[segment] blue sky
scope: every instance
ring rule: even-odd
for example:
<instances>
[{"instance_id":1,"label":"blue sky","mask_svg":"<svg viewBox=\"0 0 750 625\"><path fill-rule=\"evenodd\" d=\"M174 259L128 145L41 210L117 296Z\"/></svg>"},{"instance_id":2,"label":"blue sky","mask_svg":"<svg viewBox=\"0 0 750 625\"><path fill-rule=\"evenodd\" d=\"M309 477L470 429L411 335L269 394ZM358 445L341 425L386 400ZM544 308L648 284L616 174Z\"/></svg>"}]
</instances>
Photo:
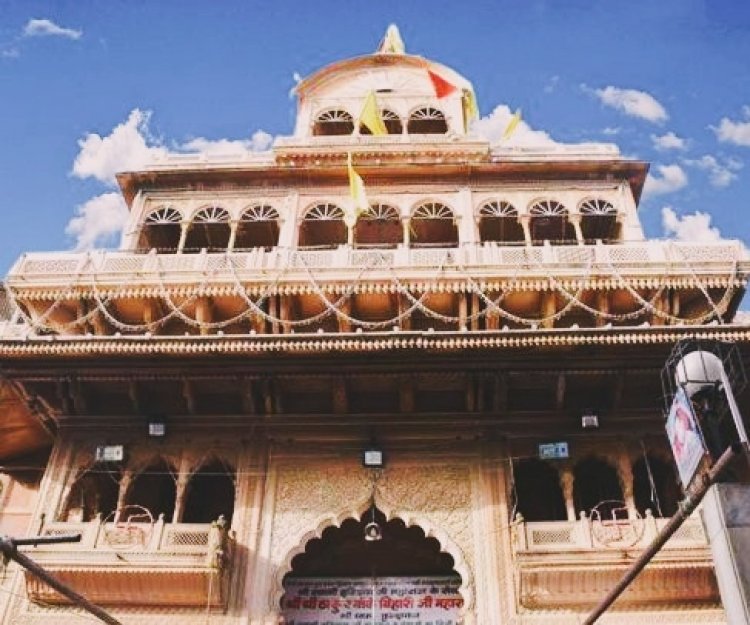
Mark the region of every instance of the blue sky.
<instances>
[{"instance_id":1,"label":"blue sky","mask_svg":"<svg viewBox=\"0 0 750 625\"><path fill-rule=\"evenodd\" d=\"M24 250L54 250L74 248L88 224L67 226L86 202L115 190L107 183L122 151L132 160L160 149L178 150L211 143L190 140L242 140L252 150L251 138L259 129L271 135L290 134L296 102L288 96L296 73L304 76L330 61L374 51L389 22L398 23L408 51L449 64L474 83L482 115L489 115L499 106L522 107L525 122L561 142L614 141L624 154L650 161L655 179L640 211L649 237L701 238L720 235L750 242L750 221L745 217L750 191L750 2L741 0L515 1L456 2L445 0L315 1L209 1L0 0L0 183L4 226L0 230L0 268L4 272ZM671 230L663 229L663 207L672 207ZM101 204L100 220L112 206ZM488 124L506 114L502 107ZM106 140L122 124L116 140ZM266 136L255 135L258 146Z\"/></svg>"}]
</instances>

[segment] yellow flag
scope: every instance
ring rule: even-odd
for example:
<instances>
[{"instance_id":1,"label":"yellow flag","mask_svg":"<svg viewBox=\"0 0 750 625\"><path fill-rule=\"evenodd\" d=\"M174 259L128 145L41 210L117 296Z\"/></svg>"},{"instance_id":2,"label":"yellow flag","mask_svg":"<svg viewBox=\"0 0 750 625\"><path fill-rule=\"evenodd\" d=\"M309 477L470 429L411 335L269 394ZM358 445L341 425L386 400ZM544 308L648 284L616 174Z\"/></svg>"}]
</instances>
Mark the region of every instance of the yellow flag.
<instances>
[{"instance_id":1,"label":"yellow flag","mask_svg":"<svg viewBox=\"0 0 750 625\"><path fill-rule=\"evenodd\" d=\"M388 26L385 36L376 52L380 53L405 54L405 46L397 26L394 23Z\"/></svg>"},{"instance_id":2,"label":"yellow flag","mask_svg":"<svg viewBox=\"0 0 750 625\"><path fill-rule=\"evenodd\" d=\"M377 104L376 96L374 91L370 91L366 97L362 110L359 117L359 122L367 127L373 135L387 135L388 131L381 117Z\"/></svg>"},{"instance_id":3,"label":"yellow flag","mask_svg":"<svg viewBox=\"0 0 750 625\"><path fill-rule=\"evenodd\" d=\"M468 127L471 122L479 118L479 112L474 92L470 89L464 89L462 95L462 105L464 116L464 122L465 130L468 130Z\"/></svg>"},{"instance_id":4,"label":"yellow flag","mask_svg":"<svg viewBox=\"0 0 750 625\"><path fill-rule=\"evenodd\" d=\"M516 129L521 119L521 110L522 109L518 108L511 119L506 127L504 132L500 140L506 140L510 138Z\"/></svg>"},{"instance_id":5,"label":"yellow flag","mask_svg":"<svg viewBox=\"0 0 750 625\"><path fill-rule=\"evenodd\" d=\"M354 169L352 163L352 156L349 152L347 162L350 193L352 201L352 209L345 212L344 222L348 228L353 228L359 216L369 210L369 204L366 193L364 183L360 175Z\"/></svg>"}]
</instances>

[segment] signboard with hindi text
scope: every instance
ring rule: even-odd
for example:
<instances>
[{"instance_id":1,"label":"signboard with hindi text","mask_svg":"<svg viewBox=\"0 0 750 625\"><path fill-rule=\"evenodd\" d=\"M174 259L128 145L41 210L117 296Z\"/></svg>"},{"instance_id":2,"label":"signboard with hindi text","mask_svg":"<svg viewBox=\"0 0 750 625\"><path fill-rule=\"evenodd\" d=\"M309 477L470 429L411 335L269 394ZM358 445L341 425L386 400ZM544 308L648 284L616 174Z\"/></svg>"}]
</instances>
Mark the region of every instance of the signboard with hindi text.
<instances>
[{"instance_id":1,"label":"signboard with hindi text","mask_svg":"<svg viewBox=\"0 0 750 625\"><path fill-rule=\"evenodd\" d=\"M285 625L363 625L384 624L405 625L458 625L463 601L459 593L460 577L435 577L343 578L295 578L284 581L285 592L282 602L282 609Z\"/></svg>"}]
</instances>

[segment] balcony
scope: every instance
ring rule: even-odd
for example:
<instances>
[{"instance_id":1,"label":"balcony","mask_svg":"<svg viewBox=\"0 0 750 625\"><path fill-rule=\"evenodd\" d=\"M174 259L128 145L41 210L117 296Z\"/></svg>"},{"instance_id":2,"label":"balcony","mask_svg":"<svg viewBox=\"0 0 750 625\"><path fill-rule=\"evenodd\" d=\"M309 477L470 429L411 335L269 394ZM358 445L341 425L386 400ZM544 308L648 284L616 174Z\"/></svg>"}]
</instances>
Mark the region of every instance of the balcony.
<instances>
[{"instance_id":1,"label":"balcony","mask_svg":"<svg viewBox=\"0 0 750 625\"><path fill-rule=\"evenodd\" d=\"M517 522L513 528L513 550L517 572L518 596L522 607L533 609L565 608L585 610L602 598L619 580L632 563L664 527L670 519L656 518L648 514L644 519L594 521L584 516L579 521L539 522ZM710 551L700 518L696 515L686 521L619 600L616 607L675 604L716 605L719 599Z\"/></svg>"},{"instance_id":2,"label":"balcony","mask_svg":"<svg viewBox=\"0 0 750 625\"><path fill-rule=\"evenodd\" d=\"M718 273L724 276L731 272L735 262L747 260L741 244L733 241L699 244L680 243L668 241L648 241L635 243L610 245L524 246L501 246L494 243L468 244L455 248L356 249L345 245L325 250L256 249L244 252L183 254L165 254L116 251L29 253L23 255L10 270L7 281L13 288L44 287L90 287L93 280L99 285L177 284L192 283L210 278L214 281L276 282L281 275L285 281L307 281L311 269L321 278L348 279L363 274L365 278L381 279L390 275L392 269L399 270L399 276L420 278L433 276L436 269L442 269L446 276L460 277L468 273L475 277L510 278L546 278L550 276L581 276L582 270L587 269L598 276L614 277L621 272L630 276L689 276Z\"/></svg>"},{"instance_id":3,"label":"balcony","mask_svg":"<svg viewBox=\"0 0 750 625\"><path fill-rule=\"evenodd\" d=\"M231 543L222 524L181 524L165 523L162 518L154 523L105 523L97 519L86 523L60 522L45 523L40 532L41 536L56 536L80 533L83 539L78 543L51 544L28 548L27 554L60 579L97 604L125 606L156 606L222 608L226 604L228 565L231 555ZM67 600L35 577L26 574L27 593L33 601L63 605Z\"/></svg>"}]
</instances>

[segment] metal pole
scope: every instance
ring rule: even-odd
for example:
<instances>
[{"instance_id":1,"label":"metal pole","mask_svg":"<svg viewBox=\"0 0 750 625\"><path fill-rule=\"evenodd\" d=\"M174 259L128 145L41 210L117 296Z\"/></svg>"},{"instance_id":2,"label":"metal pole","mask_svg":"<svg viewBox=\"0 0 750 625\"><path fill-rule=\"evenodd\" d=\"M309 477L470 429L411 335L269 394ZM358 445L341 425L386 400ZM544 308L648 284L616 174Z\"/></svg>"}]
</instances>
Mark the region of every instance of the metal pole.
<instances>
[{"instance_id":1,"label":"metal pole","mask_svg":"<svg viewBox=\"0 0 750 625\"><path fill-rule=\"evenodd\" d=\"M678 511L670 520L649 546L639 557L618 583L601 601L581 625L593 625L627 588L630 584L689 516L701 501L710 487L733 460L742 453L743 445L735 444L726 449L714 466L706 473L702 475L697 484L686 496Z\"/></svg>"},{"instance_id":2,"label":"metal pole","mask_svg":"<svg viewBox=\"0 0 750 625\"><path fill-rule=\"evenodd\" d=\"M29 545L72 542L77 542L81 540L81 534L69 536L49 537L39 537L24 539L14 539L6 537L0 537L0 550L4 557L15 561L49 586L74 603L109 625L123 625L122 623L69 587L55 578L42 567L16 549L18 545Z\"/></svg>"}]
</instances>

